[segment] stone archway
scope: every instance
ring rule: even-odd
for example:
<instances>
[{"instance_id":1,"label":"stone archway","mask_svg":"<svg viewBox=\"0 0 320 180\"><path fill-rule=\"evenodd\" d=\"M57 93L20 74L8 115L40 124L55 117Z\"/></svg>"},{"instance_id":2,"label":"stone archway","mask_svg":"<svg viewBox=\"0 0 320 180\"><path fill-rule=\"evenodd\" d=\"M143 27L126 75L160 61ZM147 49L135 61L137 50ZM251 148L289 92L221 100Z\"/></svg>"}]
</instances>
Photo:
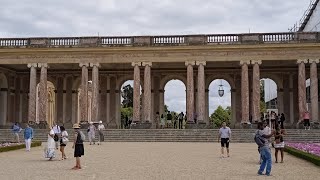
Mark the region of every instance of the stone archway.
<instances>
[{"instance_id":1,"label":"stone archway","mask_svg":"<svg viewBox=\"0 0 320 180\"><path fill-rule=\"evenodd\" d=\"M7 116L7 104L8 88L8 84L6 76L2 73L0 73L0 126L6 124Z\"/></svg>"}]
</instances>

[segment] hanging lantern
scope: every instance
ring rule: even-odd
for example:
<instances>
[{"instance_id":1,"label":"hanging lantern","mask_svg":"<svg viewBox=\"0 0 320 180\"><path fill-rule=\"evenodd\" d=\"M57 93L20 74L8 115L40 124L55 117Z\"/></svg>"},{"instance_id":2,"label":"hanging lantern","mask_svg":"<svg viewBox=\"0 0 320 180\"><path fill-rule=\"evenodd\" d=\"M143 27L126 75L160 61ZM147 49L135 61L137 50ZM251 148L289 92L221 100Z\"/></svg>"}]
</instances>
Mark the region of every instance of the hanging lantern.
<instances>
[{"instance_id":1,"label":"hanging lantern","mask_svg":"<svg viewBox=\"0 0 320 180\"><path fill-rule=\"evenodd\" d=\"M222 81L221 79L221 84L219 86L218 93L221 98L224 94L224 91L222 83Z\"/></svg>"}]
</instances>

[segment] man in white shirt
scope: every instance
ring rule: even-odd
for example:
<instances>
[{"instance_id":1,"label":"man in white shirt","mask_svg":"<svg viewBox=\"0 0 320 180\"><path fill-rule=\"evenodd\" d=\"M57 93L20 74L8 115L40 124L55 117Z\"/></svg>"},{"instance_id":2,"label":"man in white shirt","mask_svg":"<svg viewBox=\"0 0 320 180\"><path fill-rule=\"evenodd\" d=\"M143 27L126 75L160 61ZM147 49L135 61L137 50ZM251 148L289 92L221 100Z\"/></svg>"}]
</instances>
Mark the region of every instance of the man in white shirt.
<instances>
[{"instance_id":1,"label":"man in white shirt","mask_svg":"<svg viewBox=\"0 0 320 180\"><path fill-rule=\"evenodd\" d=\"M229 145L231 137L231 131L229 127L227 127L225 121L224 123L223 121L222 126L219 130L218 143L221 139L221 158L224 158L224 148L228 149L227 150L227 157L230 157L229 152Z\"/></svg>"},{"instance_id":2,"label":"man in white shirt","mask_svg":"<svg viewBox=\"0 0 320 180\"><path fill-rule=\"evenodd\" d=\"M104 140L104 136L103 131L105 128L105 127L102 123L102 121L99 121L98 130L98 137L99 135L98 140L98 145L101 145L101 142L105 141Z\"/></svg>"},{"instance_id":3,"label":"man in white shirt","mask_svg":"<svg viewBox=\"0 0 320 180\"><path fill-rule=\"evenodd\" d=\"M61 133L60 126L59 126L56 124L55 123L52 129L54 131L54 135L55 145L56 149L58 149L60 145L59 140L60 135Z\"/></svg>"}]
</instances>

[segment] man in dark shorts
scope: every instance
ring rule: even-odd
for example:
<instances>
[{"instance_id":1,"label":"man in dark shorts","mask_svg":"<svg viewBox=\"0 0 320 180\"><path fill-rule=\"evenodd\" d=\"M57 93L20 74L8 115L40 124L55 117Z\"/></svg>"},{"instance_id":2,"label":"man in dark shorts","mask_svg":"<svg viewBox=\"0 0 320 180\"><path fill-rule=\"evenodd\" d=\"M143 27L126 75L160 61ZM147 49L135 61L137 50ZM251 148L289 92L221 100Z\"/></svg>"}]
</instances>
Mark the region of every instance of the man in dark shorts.
<instances>
[{"instance_id":1,"label":"man in dark shorts","mask_svg":"<svg viewBox=\"0 0 320 180\"><path fill-rule=\"evenodd\" d=\"M227 157L230 157L229 152L229 145L231 137L231 131L229 127L227 127L225 121L224 123L223 121L222 126L219 130L218 143L221 139L221 158L224 158L224 148L226 148L227 152Z\"/></svg>"}]
</instances>

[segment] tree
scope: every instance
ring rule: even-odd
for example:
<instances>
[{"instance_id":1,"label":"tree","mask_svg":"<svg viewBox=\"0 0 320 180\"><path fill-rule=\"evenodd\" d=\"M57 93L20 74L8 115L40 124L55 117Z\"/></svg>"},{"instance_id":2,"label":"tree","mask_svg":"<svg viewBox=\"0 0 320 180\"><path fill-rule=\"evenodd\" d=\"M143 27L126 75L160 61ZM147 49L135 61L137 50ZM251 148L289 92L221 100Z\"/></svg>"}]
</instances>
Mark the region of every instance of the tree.
<instances>
[{"instance_id":1,"label":"tree","mask_svg":"<svg viewBox=\"0 0 320 180\"><path fill-rule=\"evenodd\" d=\"M166 115L167 113L169 110L168 111L168 106L166 105L164 105L164 111Z\"/></svg>"},{"instance_id":2,"label":"tree","mask_svg":"<svg viewBox=\"0 0 320 180\"><path fill-rule=\"evenodd\" d=\"M228 107L225 109L224 110L222 106L218 106L218 108L213 112L215 113L212 113L210 117L210 121L217 127L221 127L222 123L225 122L226 122L227 125L230 125L231 115L231 109L232 108Z\"/></svg>"},{"instance_id":3,"label":"tree","mask_svg":"<svg viewBox=\"0 0 320 180\"><path fill-rule=\"evenodd\" d=\"M260 80L260 111L261 113L265 113L266 111L265 95L265 91L264 89L265 83L264 85L264 80Z\"/></svg>"},{"instance_id":4,"label":"tree","mask_svg":"<svg viewBox=\"0 0 320 180\"><path fill-rule=\"evenodd\" d=\"M133 107L133 87L129 84L127 85L122 88L121 95L123 99L122 104L122 105L124 108Z\"/></svg>"},{"instance_id":5,"label":"tree","mask_svg":"<svg viewBox=\"0 0 320 180\"><path fill-rule=\"evenodd\" d=\"M133 108L131 107L124 108L126 107L121 107L120 112L121 110L121 117L124 118L127 116L130 117L132 117L133 113Z\"/></svg>"}]
</instances>

